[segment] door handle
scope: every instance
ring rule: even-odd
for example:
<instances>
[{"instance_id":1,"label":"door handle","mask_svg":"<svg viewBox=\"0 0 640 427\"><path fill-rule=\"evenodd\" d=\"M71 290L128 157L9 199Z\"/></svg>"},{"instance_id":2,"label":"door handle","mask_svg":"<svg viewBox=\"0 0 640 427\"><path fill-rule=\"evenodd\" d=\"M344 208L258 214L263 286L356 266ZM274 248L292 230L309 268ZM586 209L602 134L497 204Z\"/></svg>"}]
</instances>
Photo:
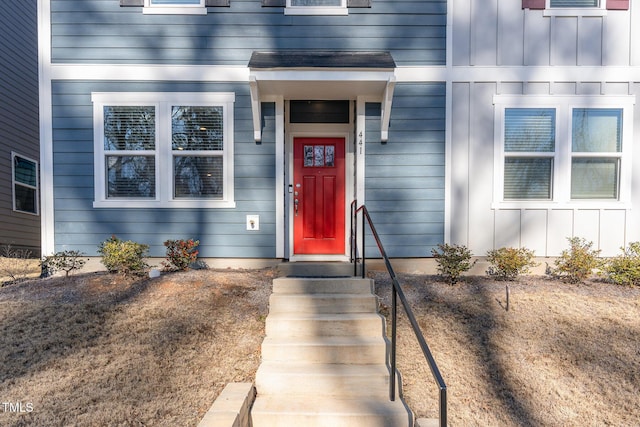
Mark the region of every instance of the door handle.
<instances>
[{"instance_id":1,"label":"door handle","mask_svg":"<svg viewBox=\"0 0 640 427\"><path fill-rule=\"evenodd\" d=\"M294 203L294 208L295 216L297 216L298 215L299 199L298 200L299 192L300 187L301 189L301 184L296 182L294 196L295 196Z\"/></svg>"}]
</instances>

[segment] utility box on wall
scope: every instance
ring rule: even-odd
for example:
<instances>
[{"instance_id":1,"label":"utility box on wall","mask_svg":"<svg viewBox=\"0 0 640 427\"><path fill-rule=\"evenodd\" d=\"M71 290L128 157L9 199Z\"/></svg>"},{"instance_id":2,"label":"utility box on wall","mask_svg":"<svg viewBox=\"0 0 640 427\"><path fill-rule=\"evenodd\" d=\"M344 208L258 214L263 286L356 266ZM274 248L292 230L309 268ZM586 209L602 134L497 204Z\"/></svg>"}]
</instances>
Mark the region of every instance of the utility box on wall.
<instances>
[{"instance_id":1,"label":"utility box on wall","mask_svg":"<svg viewBox=\"0 0 640 427\"><path fill-rule=\"evenodd\" d=\"M246 218L246 229L249 231L258 231L259 229L259 215L247 215Z\"/></svg>"}]
</instances>

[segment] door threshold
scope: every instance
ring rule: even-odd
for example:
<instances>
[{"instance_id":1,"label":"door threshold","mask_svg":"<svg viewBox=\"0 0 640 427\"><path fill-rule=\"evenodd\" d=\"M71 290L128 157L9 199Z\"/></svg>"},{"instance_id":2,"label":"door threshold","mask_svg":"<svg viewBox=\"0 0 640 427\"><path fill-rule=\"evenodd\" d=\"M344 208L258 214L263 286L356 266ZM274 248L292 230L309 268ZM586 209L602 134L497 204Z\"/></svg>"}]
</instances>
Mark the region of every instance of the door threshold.
<instances>
[{"instance_id":1,"label":"door threshold","mask_svg":"<svg viewBox=\"0 0 640 427\"><path fill-rule=\"evenodd\" d=\"M350 258L346 255L293 255L289 258L289 262L350 262Z\"/></svg>"},{"instance_id":2,"label":"door threshold","mask_svg":"<svg viewBox=\"0 0 640 427\"><path fill-rule=\"evenodd\" d=\"M284 277L307 278L342 278L354 276L354 268L352 264L348 262L336 261L300 261L296 262L283 263L278 266L279 275Z\"/></svg>"}]
</instances>

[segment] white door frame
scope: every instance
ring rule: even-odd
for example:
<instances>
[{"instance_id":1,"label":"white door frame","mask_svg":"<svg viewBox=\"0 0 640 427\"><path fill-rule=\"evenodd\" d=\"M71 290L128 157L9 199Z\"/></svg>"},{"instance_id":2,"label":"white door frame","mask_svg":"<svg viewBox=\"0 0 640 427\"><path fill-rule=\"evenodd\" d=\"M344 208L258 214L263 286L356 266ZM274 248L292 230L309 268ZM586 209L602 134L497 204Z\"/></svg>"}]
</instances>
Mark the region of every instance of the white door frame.
<instances>
[{"instance_id":1,"label":"white door frame","mask_svg":"<svg viewBox=\"0 0 640 427\"><path fill-rule=\"evenodd\" d=\"M287 243L286 253L290 261L349 261L350 217L350 205L355 196L354 191L355 174L354 161L354 121L351 117L348 124L291 124L285 117L285 176L284 180L285 192L284 200L286 216L286 229ZM334 137L345 138L345 186L344 190L345 198L345 232L344 253L336 255L298 255L294 254L293 188L294 184L293 179L293 140L298 137ZM350 117L353 116L353 109L350 107Z\"/></svg>"},{"instance_id":2,"label":"white door frame","mask_svg":"<svg viewBox=\"0 0 640 427\"><path fill-rule=\"evenodd\" d=\"M289 124L285 112L285 103L284 96L278 96L266 96L262 98L262 102L274 102L276 107L275 140L275 149L276 163L275 167L276 235L276 258L285 259L292 261L320 260L317 256L293 255L293 234L289 232L293 227L292 213L293 209L289 183L293 192L292 174L293 170L293 138L299 136L342 136L346 137L345 158L345 198L345 227L349 227L351 221L350 214L351 201L356 198L360 206L365 203L365 117L365 102L381 102L379 97L359 97L355 100L349 100L356 103L355 116L351 118L349 124L324 124L320 125L306 124ZM346 230L345 237L345 255L323 257L322 261L349 261L349 246L350 230ZM361 247L362 235L357 243ZM351 108L349 114L354 114Z\"/></svg>"}]
</instances>

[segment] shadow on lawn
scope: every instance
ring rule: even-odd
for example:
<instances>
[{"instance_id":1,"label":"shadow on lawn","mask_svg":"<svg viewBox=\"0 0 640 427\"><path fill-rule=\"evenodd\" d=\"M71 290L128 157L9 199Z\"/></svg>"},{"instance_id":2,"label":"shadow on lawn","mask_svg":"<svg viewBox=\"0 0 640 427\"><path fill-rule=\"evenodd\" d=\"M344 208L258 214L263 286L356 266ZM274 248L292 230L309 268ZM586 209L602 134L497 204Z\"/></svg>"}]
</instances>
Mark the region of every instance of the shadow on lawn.
<instances>
[{"instance_id":1,"label":"shadow on lawn","mask_svg":"<svg viewBox=\"0 0 640 427\"><path fill-rule=\"evenodd\" d=\"M494 424L523 426L584 424L635 425L640 409L635 398L640 392L640 351L637 346L640 325L637 321L637 292L632 289L622 289L602 284L595 288L586 285L560 288L554 283L540 286L531 291L528 284L514 283L513 287L518 290L515 311L506 312L498 299L503 286L474 277L453 287L439 282L436 278L405 276L400 280L429 344L437 343L442 361L435 355L449 389L449 402L458 405L467 402L471 405L462 417L468 422L485 411ZM382 291L387 297L390 290L389 280L376 277L376 284L384 284ZM465 387L476 387L467 397ZM429 334L433 334L433 343L429 342ZM526 292L533 292L529 300ZM472 375L467 383L465 375Z\"/></svg>"},{"instance_id":2,"label":"shadow on lawn","mask_svg":"<svg viewBox=\"0 0 640 427\"><path fill-rule=\"evenodd\" d=\"M492 410L501 412L512 421L513 425L528 427L538 426L539 422L528 404L517 396L516 387L511 382L507 367L502 364L497 349L492 340L490 333L499 321L495 314L495 310L503 310L495 302L494 297L488 293L484 287L475 283L467 283L459 286L465 286L470 297L474 298L476 303L470 306L461 304L457 301L443 299L443 293L436 295L432 286L424 286L425 299L430 302L429 311L441 312L443 316L450 317L453 313L462 329L466 329L467 339L475 348L475 352L479 360L478 364L484 368L491 392L502 402L502 408L492 408Z\"/></svg>"},{"instance_id":3,"label":"shadow on lawn","mask_svg":"<svg viewBox=\"0 0 640 427\"><path fill-rule=\"evenodd\" d=\"M150 280L142 279L130 282L130 285L109 293L105 299L85 301L74 292L63 292L50 298L30 299L13 298L11 302L4 303L5 318L0 324L0 359L4 362L0 368L0 384L9 385L22 376L36 373L43 369L50 368L56 361L82 349L91 347L102 337L111 316L118 312L123 304L135 298L146 290ZM24 290L25 295L29 295L29 290ZM66 288L64 283L60 288Z\"/></svg>"}]
</instances>

